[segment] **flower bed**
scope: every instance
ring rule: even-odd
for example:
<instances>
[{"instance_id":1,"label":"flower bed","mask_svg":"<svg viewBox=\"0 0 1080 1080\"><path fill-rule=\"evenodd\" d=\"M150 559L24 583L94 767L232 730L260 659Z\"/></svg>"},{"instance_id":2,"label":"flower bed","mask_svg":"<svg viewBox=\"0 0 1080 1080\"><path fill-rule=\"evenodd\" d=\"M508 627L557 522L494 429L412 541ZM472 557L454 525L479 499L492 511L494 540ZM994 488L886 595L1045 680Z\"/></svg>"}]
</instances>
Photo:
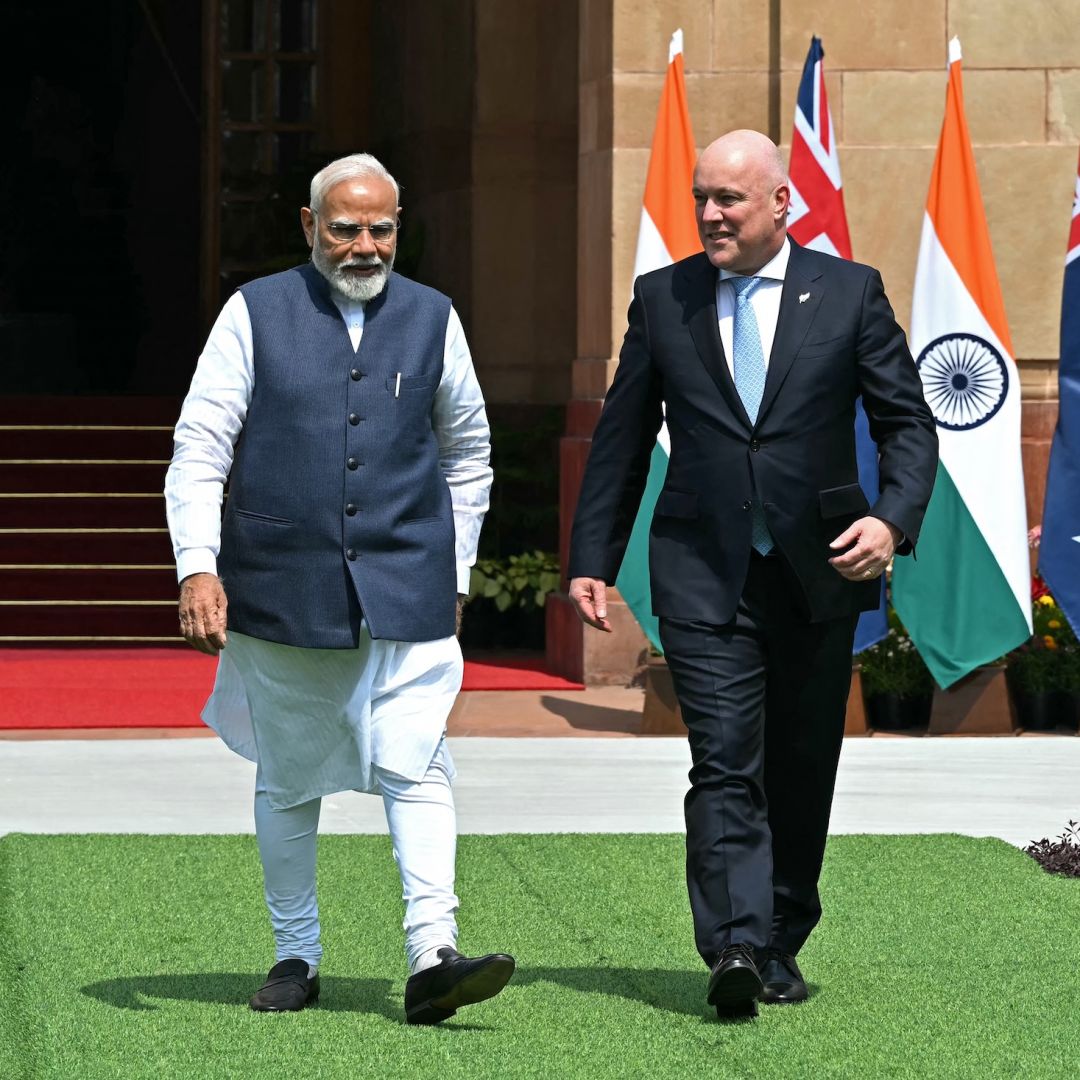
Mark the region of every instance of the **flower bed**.
<instances>
[{"instance_id":1,"label":"flower bed","mask_svg":"<svg viewBox=\"0 0 1080 1080\"><path fill-rule=\"evenodd\" d=\"M1006 676L1020 726L1029 730L1077 729L1080 718L1080 643L1061 609L1040 577L1036 574L1032 587L1032 617L1034 633L1028 641L1009 655Z\"/></svg>"}]
</instances>

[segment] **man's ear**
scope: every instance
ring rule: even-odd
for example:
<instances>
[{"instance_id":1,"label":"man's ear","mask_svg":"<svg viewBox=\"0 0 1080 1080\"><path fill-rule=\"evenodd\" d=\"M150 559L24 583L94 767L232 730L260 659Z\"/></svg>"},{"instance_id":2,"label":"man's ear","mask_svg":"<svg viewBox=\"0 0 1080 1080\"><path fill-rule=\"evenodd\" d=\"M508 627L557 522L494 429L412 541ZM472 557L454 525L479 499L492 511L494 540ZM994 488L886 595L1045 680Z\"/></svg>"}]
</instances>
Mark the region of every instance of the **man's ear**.
<instances>
[{"instance_id":1,"label":"man's ear","mask_svg":"<svg viewBox=\"0 0 1080 1080\"><path fill-rule=\"evenodd\" d=\"M313 248L315 236L315 219L311 210L306 207L301 207L300 213L301 224L309 249Z\"/></svg>"},{"instance_id":2,"label":"man's ear","mask_svg":"<svg viewBox=\"0 0 1080 1080\"><path fill-rule=\"evenodd\" d=\"M776 188L774 192L774 212L778 218L786 218L790 205L791 198L789 185L785 183Z\"/></svg>"}]
</instances>

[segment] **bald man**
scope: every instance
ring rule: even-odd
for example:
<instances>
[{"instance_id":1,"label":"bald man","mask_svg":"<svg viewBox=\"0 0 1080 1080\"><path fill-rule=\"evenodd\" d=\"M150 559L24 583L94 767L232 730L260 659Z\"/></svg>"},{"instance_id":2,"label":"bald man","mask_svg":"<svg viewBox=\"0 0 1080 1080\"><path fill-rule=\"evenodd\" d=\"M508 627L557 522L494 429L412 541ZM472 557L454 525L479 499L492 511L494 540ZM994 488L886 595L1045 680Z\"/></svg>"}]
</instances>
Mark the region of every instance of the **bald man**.
<instances>
[{"instance_id":1,"label":"bald man","mask_svg":"<svg viewBox=\"0 0 1080 1080\"><path fill-rule=\"evenodd\" d=\"M656 435L666 418L671 457L650 530L651 601L689 737L692 762L686 799L687 879L698 951L710 969L706 1000L721 1017L756 1016L757 1005L804 1001L809 992L795 958L821 916L818 887L850 682L852 642L858 613L878 606L880 576L893 556L912 553L937 470L937 438L915 365L875 269L800 247L786 235L790 190L778 147L758 131L734 131L712 143L697 161L692 191L703 252L636 279L618 368L595 433L573 527L569 565L572 597L585 623L609 632L606 590L617 577L645 485ZM861 394L880 456L880 497L870 507L858 483L854 431L855 404Z\"/></svg>"}]
</instances>

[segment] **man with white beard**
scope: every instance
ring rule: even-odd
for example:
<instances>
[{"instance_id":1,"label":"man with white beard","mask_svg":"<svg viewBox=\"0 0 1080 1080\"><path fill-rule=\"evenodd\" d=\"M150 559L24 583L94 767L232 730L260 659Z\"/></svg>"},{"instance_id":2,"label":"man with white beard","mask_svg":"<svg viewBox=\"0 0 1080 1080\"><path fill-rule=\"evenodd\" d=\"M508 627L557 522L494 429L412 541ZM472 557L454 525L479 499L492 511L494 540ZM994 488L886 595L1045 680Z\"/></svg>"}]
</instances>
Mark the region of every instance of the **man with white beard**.
<instances>
[{"instance_id":1,"label":"man with white beard","mask_svg":"<svg viewBox=\"0 0 1080 1080\"><path fill-rule=\"evenodd\" d=\"M333 162L312 178L310 206L299 211L312 263L243 285L224 306L201 356L175 432L175 450L166 481L166 505L180 583L180 630L193 647L219 657L217 681L202 717L234 751L257 763L254 818L277 961L250 1004L257 1011L295 1011L318 1000L322 949L315 888L316 840L321 796L349 789L381 794L405 899L406 1019L431 1025L499 992L514 972L514 958L501 953L468 959L456 951L454 768L444 739L446 718L461 685L462 661L456 633L491 484L486 412L459 318L447 297L392 272L400 208L398 184L375 158L360 153ZM229 478L229 499L221 516L223 485Z\"/></svg>"}]
</instances>

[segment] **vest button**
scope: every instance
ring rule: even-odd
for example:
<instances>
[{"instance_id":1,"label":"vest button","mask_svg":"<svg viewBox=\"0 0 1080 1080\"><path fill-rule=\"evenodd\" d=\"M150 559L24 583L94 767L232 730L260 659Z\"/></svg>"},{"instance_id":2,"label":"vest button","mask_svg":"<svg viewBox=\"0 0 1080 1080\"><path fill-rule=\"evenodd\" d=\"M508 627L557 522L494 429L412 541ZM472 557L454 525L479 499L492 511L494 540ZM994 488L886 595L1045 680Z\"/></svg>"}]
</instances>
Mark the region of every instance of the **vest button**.
<instances>
[{"instance_id":1,"label":"vest button","mask_svg":"<svg viewBox=\"0 0 1080 1080\"><path fill-rule=\"evenodd\" d=\"M357 512L358 507L354 504L348 503L345 508L345 514L348 516L354 516Z\"/></svg>"},{"instance_id":2,"label":"vest button","mask_svg":"<svg viewBox=\"0 0 1080 1080\"><path fill-rule=\"evenodd\" d=\"M354 368L350 373L351 379L354 381L359 381L363 376L359 370Z\"/></svg>"},{"instance_id":3,"label":"vest button","mask_svg":"<svg viewBox=\"0 0 1080 1080\"><path fill-rule=\"evenodd\" d=\"M752 507L752 503L749 501L745 501L742 505L742 511L750 511Z\"/></svg>"},{"instance_id":4,"label":"vest button","mask_svg":"<svg viewBox=\"0 0 1080 1080\"><path fill-rule=\"evenodd\" d=\"M359 424L361 418L355 413L350 413L348 419L350 425L355 426Z\"/></svg>"},{"instance_id":5,"label":"vest button","mask_svg":"<svg viewBox=\"0 0 1080 1080\"><path fill-rule=\"evenodd\" d=\"M354 457L350 457L347 461L347 466L349 470L355 470L358 468L359 464L358 460Z\"/></svg>"},{"instance_id":6,"label":"vest button","mask_svg":"<svg viewBox=\"0 0 1080 1080\"><path fill-rule=\"evenodd\" d=\"M345 553L348 560L353 561L357 558L357 552L352 548L348 548Z\"/></svg>"}]
</instances>

